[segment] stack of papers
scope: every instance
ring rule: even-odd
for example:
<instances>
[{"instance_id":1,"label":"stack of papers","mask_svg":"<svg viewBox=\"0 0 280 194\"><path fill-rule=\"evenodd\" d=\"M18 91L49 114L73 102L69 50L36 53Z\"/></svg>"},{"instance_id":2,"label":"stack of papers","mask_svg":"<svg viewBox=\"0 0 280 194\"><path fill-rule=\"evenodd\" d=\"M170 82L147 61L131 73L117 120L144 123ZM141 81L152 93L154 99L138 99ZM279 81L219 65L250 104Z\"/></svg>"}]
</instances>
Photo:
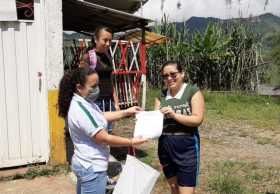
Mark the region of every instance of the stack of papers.
<instances>
[{"instance_id":1,"label":"stack of papers","mask_svg":"<svg viewBox=\"0 0 280 194\"><path fill-rule=\"evenodd\" d=\"M140 137L152 139L160 137L161 133L162 135L163 123L163 115L159 110L157 111L145 111L141 112L136 115L136 122L134 132L134 137Z\"/></svg>"}]
</instances>

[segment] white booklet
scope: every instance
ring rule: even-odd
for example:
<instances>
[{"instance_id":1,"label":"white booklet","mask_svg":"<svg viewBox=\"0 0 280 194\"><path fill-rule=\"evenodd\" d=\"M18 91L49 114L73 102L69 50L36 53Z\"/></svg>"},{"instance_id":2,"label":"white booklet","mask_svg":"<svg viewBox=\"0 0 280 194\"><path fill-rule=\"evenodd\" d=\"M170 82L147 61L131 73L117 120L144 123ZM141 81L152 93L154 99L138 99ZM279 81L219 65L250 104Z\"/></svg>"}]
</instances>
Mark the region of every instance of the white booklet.
<instances>
[{"instance_id":1,"label":"white booklet","mask_svg":"<svg viewBox=\"0 0 280 194\"><path fill-rule=\"evenodd\" d=\"M156 111L145 111L141 112L136 115L136 122L134 132L134 137L138 137L140 136L144 138L148 138L151 139L160 137L161 133L162 135L163 123L163 114L158 110Z\"/></svg>"}]
</instances>

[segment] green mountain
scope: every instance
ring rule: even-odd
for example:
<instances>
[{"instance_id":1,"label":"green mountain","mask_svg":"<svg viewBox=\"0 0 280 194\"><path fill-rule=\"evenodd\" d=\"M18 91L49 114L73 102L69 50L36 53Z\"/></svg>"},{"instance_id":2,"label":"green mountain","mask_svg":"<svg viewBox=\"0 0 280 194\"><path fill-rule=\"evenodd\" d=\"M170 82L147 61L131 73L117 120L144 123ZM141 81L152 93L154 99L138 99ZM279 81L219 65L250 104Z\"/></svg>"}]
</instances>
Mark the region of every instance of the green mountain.
<instances>
[{"instance_id":1,"label":"green mountain","mask_svg":"<svg viewBox=\"0 0 280 194\"><path fill-rule=\"evenodd\" d=\"M213 23L218 23L224 25L231 23L239 22L243 23L247 25L254 31L259 34L263 37L265 43L265 47L270 48L272 39L271 40L271 35L276 32L280 31L280 17L277 16L269 13L262 14L262 15L246 18L221 19L210 17L204 18L206 17L192 17L186 21L184 22L177 22L175 23L178 29L185 27L186 28L191 32L197 32L195 31L204 32L207 27L208 24ZM70 34L64 33L64 40L79 39L89 38L90 40L90 37L83 34L78 33L74 33Z\"/></svg>"},{"instance_id":2,"label":"green mountain","mask_svg":"<svg viewBox=\"0 0 280 194\"><path fill-rule=\"evenodd\" d=\"M186 28L186 29L192 33L197 32L204 32L208 25L208 24L213 23L217 23L224 27L226 27L228 24L239 23L245 24L247 26L254 32L257 33L262 40L264 50L270 50L273 41L272 37L276 32L280 32L280 17L277 16L269 13L267 13L262 15L246 18L221 19L210 17L204 18L206 17L192 17L188 20L184 22L177 22L175 23L178 29Z\"/></svg>"},{"instance_id":3,"label":"green mountain","mask_svg":"<svg viewBox=\"0 0 280 194\"><path fill-rule=\"evenodd\" d=\"M178 28L181 28L185 26L188 30L192 32L197 31L203 32L206 28L209 23L214 23L227 24L236 22L240 22L249 26L257 33L263 34L264 35L268 33L273 33L279 31L280 31L280 17L277 16L269 13L267 13L262 15L246 18L240 18L226 19L222 19L210 17L205 18L203 17L192 17L188 20L184 22L177 22L176 24Z\"/></svg>"}]
</instances>

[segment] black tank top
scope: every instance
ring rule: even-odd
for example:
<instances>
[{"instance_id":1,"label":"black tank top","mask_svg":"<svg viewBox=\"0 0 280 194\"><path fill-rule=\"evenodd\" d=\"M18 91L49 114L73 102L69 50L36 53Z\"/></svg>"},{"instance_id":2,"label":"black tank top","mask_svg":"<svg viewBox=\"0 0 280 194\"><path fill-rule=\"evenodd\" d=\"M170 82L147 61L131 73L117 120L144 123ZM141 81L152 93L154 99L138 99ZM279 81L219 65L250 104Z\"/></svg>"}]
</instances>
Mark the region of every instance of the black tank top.
<instances>
[{"instance_id":1,"label":"black tank top","mask_svg":"<svg viewBox=\"0 0 280 194\"><path fill-rule=\"evenodd\" d=\"M113 87L112 80L111 78L113 69L111 60L109 55L102 53L100 53L96 52L97 60L96 70L99 76L99 80L100 94L98 100L107 99L112 99L113 97Z\"/></svg>"}]
</instances>

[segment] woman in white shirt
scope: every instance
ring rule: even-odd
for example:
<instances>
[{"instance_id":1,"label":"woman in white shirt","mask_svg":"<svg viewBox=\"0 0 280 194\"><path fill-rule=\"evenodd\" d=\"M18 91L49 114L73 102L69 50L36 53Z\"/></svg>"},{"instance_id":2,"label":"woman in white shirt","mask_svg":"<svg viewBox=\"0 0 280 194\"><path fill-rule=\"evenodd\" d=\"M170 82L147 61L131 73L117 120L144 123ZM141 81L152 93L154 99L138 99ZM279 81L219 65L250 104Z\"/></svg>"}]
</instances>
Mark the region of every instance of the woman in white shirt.
<instances>
[{"instance_id":1,"label":"woman in white shirt","mask_svg":"<svg viewBox=\"0 0 280 194\"><path fill-rule=\"evenodd\" d=\"M59 115L65 119L68 125L71 138L75 148L71 166L77 177L77 194L104 194L106 189L107 168L109 155L109 149L108 145L117 146L129 146L138 145L144 143L146 140L142 138L134 138L130 139L108 134L107 129L108 122L115 121L125 117L134 115L142 109L139 107L132 107L128 109L114 112L102 112L92 101L98 97L98 84L99 80L98 75L95 71L89 68L79 68L70 73L66 73L60 81L58 103L59 111Z\"/></svg>"}]
</instances>

